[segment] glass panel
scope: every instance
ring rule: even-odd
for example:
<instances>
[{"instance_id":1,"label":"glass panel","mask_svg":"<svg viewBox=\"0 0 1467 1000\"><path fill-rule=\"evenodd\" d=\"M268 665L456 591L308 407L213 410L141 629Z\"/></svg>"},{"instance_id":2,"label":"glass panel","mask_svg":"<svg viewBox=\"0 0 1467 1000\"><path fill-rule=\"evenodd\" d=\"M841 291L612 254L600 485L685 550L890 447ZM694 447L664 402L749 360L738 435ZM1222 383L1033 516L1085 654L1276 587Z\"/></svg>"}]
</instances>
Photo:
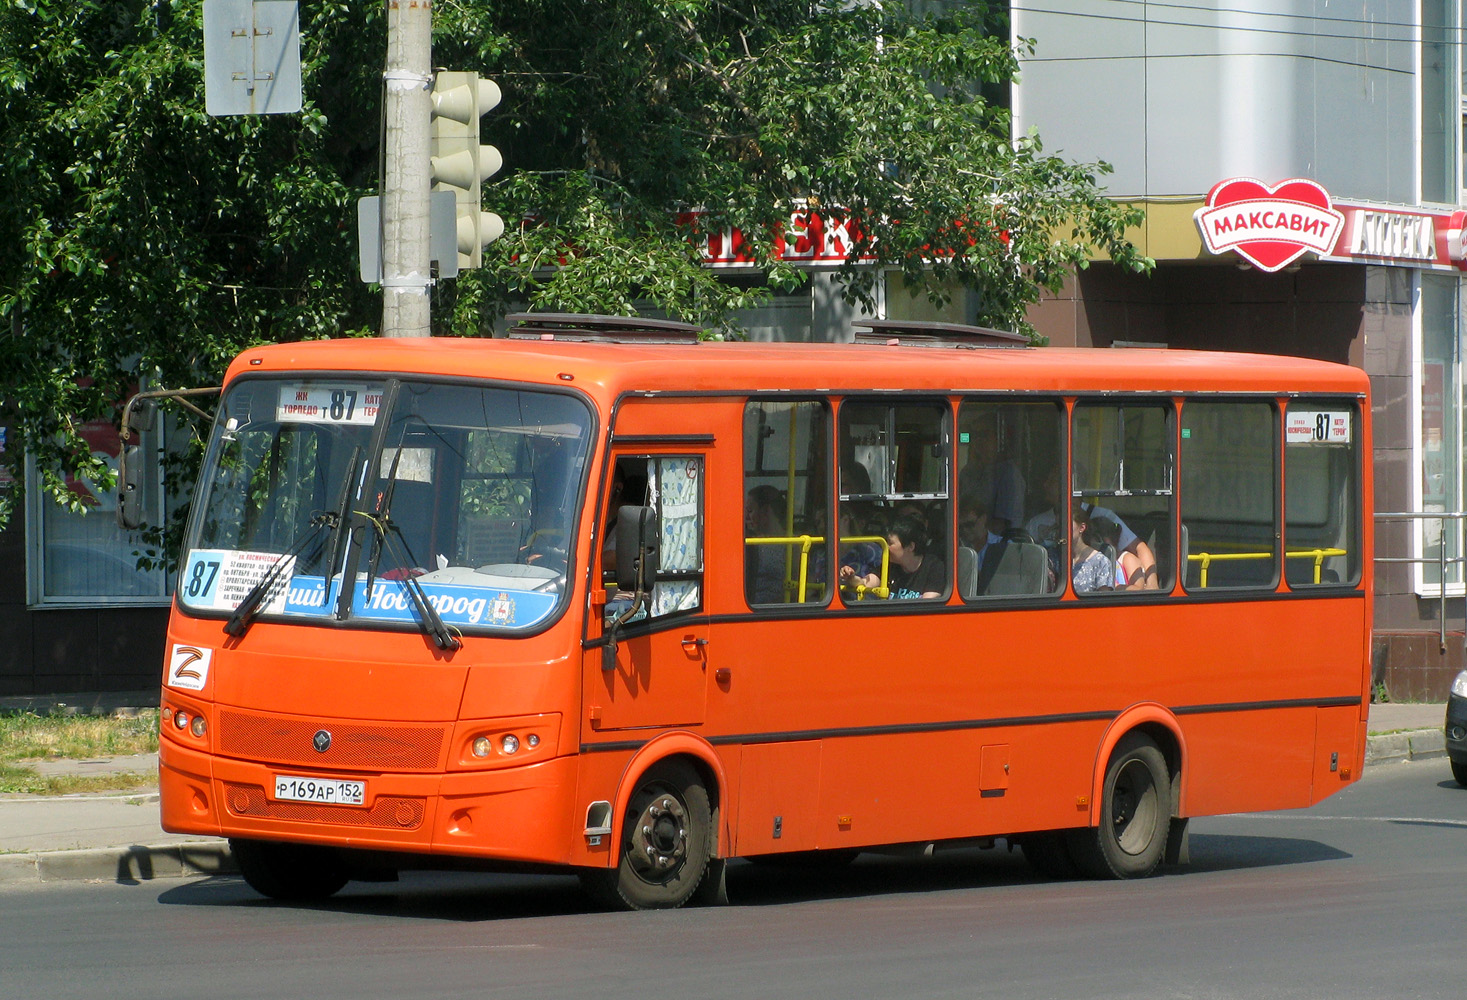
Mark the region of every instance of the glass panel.
<instances>
[{"instance_id":1,"label":"glass panel","mask_svg":"<svg viewBox=\"0 0 1467 1000\"><path fill-rule=\"evenodd\" d=\"M1360 528L1358 414L1354 400L1298 399L1289 402L1285 423L1285 574L1290 587L1353 585L1359 578L1361 561Z\"/></svg>"},{"instance_id":2,"label":"glass panel","mask_svg":"<svg viewBox=\"0 0 1467 1000\"><path fill-rule=\"evenodd\" d=\"M1182 411L1180 470L1182 535L1187 553L1183 581L1188 589L1243 587L1274 588L1278 579L1276 443L1276 417L1273 405L1265 402L1187 402Z\"/></svg>"},{"instance_id":3,"label":"glass panel","mask_svg":"<svg viewBox=\"0 0 1467 1000\"><path fill-rule=\"evenodd\" d=\"M84 511L69 510L40 497L39 489L29 490L32 543L39 543L39 592L33 596L39 602L129 603L165 599L169 592L169 578L162 568L138 569L139 554L161 563L161 553L143 542L143 534L119 528L115 515L118 499L118 489L104 490L91 480L68 478L65 484ZM161 453L162 419L154 419L152 428L141 433L136 441L142 473L140 487L147 524L160 524L164 510L158 464ZM116 471L121 444L116 426L110 418L81 422L76 429L95 457ZM27 474L33 478L37 475L33 456L27 463ZM3 429L0 429L0 451L4 450ZM0 475L0 490L7 488L4 476Z\"/></svg>"},{"instance_id":4,"label":"glass panel","mask_svg":"<svg viewBox=\"0 0 1467 1000\"><path fill-rule=\"evenodd\" d=\"M680 611L696 610L700 605L703 563L702 526L703 460L697 457L651 458L648 463L649 478L661 529L658 579L653 588L651 612L653 617Z\"/></svg>"},{"instance_id":5,"label":"glass panel","mask_svg":"<svg viewBox=\"0 0 1467 1000\"><path fill-rule=\"evenodd\" d=\"M1421 371L1422 509L1425 513L1458 510L1460 467L1455 455L1459 436L1459 404L1460 359L1457 310L1459 282L1455 277L1422 273L1419 304L1423 354ZM1440 582L1440 561L1444 535L1441 521L1425 519L1417 522L1422 557L1428 560L1421 568L1423 584L1434 589ZM1449 526L1445 533L1448 584L1461 583L1462 565L1453 561L1460 555L1459 545L1460 533Z\"/></svg>"},{"instance_id":6,"label":"glass panel","mask_svg":"<svg viewBox=\"0 0 1467 1000\"><path fill-rule=\"evenodd\" d=\"M1454 11L1456 4L1445 0L1421 0L1422 29L1420 82L1421 90L1421 197L1424 202L1455 203L1457 199L1457 182L1456 151L1452 144L1460 124L1461 100L1455 55Z\"/></svg>"},{"instance_id":7,"label":"glass panel","mask_svg":"<svg viewBox=\"0 0 1467 1000\"><path fill-rule=\"evenodd\" d=\"M231 610L253 585L273 570L281 582L263 604L265 613L321 616L335 613L350 557L346 534L335 527L343 511L355 521L352 544L363 543L348 601L351 616L378 621L416 622L420 613L404 581L412 577L449 627L529 628L551 615L563 590L589 425L586 407L569 396L538 392L401 382L375 463L371 461L379 407L393 400L382 383L345 380L253 380L236 385L226 397L207 461L180 594L185 603L201 609Z\"/></svg>"},{"instance_id":8,"label":"glass panel","mask_svg":"<svg viewBox=\"0 0 1467 1000\"><path fill-rule=\"evenodd\" d=\"M1054 592L1063 580L1060 571L1064 556L1063 527L1055 513L1063 508L1063 409L1055 402L1016 403L964 402L958 415L958 452L963 465L958 475L958 541L956 565L959 594L965 598L1036 595Z\"/></svg>"},{"instance_id":9,"label":"glass panel","mask_svg":"<svg viewBox=\"0 0 1467 1000\"><path fill-rule=\"evenodd\" d=\"M744 420L745 570L746 599L750 605L825 602L829 588L830 538L829 524L831 452L826 405L816 402L776 402L753 400L746 406ZM842 463L843 490L853 482L860 493L870 488L864 469L849 459Z\"/></svg>"},{"instance_id":10,"label":"glass panel","mask_svg":"<svg viewBox=\"0 0 1467 1000\"><path fill-rule=\"evenodd\" d=\"M941 403L874 403L858 400L845 403L840 410L841 485L839 573L844 600L852 602L885 597L928 598L949 593L951 507L949 495L950 453L949 408Z\"/></svg>"},{"instance_id":11,"label":"glass panel","mask_svg":"<svg viewBox=\"0 0 1467 1000\"><path fill-rule=\"evenodd\" d=\"M1149 403L1105 404L1077 403L1073 413L1072 502L1070 506L1071 572L1078 593L1100 590L1171 590L1178 548L1174 542L1172 502L1172 406Z\"/></svg>"}]
</instances>

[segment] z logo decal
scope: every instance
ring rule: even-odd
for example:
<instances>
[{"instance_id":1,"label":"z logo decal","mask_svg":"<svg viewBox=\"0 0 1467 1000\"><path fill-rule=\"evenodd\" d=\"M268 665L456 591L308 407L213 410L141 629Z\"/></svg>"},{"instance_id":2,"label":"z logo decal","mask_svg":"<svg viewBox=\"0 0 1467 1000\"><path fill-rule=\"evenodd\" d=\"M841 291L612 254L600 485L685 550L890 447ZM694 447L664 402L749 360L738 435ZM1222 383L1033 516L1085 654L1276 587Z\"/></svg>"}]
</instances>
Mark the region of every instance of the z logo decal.
<instances>
[{"instance_id":1,"label":"z logo decal","mask_svg":"<svg viewBox=\"0 0 1467 1000\"><path fill-rule=\"evenodd\" d=\"M167 681L168 685L175 688L198 691L203 689L207 681L213 650L186 645L176 644L171 647Z\"/></svg>"}]
</instances>

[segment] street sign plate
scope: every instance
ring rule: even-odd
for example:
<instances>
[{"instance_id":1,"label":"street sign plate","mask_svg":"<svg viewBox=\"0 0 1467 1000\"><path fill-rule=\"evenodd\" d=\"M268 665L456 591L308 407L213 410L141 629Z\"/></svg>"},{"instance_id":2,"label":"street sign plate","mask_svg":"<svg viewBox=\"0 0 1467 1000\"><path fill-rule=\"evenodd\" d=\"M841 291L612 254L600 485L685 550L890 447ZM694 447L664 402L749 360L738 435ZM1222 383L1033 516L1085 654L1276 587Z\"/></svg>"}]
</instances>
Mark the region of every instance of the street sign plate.
<instances>
[{"instance_id":1,"label":"street sign plate","mask_svg":"<svg viewBox=\"0 0 1467 1000\"><path fill-rule=\"evenodd\" d=\"M292 0L207 0L203 4L205 55L206 112L211 115L298 113L302 106L299 22L299 3Z\"/></svg>"},{"instance_id":2,"label":"street sign plate","mask_svg":"<svg viewBox=\"0 0 1467 1000\"><path fill-rule=\"evenodd\" d=\"M455 196L452 191L431 192L430 201L430 256L438 265L438 278L455 278L459 271L457 245L457 214ZM380 204L378 196L367 196L358 200L359 267L361 280L366 283L381 283L381 249Z\"/></svg>"}]
</instances>

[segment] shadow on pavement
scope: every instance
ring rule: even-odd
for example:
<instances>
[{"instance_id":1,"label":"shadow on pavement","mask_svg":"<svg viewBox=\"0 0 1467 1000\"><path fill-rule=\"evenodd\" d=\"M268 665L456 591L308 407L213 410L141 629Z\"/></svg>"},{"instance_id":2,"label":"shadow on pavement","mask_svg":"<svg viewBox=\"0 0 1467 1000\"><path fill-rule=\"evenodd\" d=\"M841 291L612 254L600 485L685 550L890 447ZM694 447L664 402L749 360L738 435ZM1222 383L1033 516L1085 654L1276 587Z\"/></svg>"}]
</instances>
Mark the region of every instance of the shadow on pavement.
<instances>
[{"instance_id":1,"label":"shadow on pavement","mask_svg":"<svg viewBox=\"0 0 1467 1000\"><path fill-rule=\"evenodd\" d=\"M1195 834L1190 837L1190 863L1186 868L1178 869L1179 873L1227 871L1342 860L1352 857L1349 853L1321 842L1300 838L1239 835Z\"/></svg>"},{"instance_id":2,"label":"shadow on pavement","mask_svg":"<svg viewBox=\"0 0 1467 1000\"><path fill-rule=\"evenodd\" d=\"M426 872L405 872L397 883L353 883L336 896L320 903L296 903L267 900L257 895L238 876L218 876L167 889L158 898L165 905L305 910L415 919L472 922L599 913L572 876ZM774 906L899 894L994 889L1052 882L1032 873L1018 852L1000 848L987 851L961 850L920 858L864 854L847 866L730 862L727 873L728 894L733 906ZM1191 865L1164 871L1168 877L1342 860L1352 855L1314 840L1282 837L1194 834L1191 839Z\"/></svg>"}]
</instances>

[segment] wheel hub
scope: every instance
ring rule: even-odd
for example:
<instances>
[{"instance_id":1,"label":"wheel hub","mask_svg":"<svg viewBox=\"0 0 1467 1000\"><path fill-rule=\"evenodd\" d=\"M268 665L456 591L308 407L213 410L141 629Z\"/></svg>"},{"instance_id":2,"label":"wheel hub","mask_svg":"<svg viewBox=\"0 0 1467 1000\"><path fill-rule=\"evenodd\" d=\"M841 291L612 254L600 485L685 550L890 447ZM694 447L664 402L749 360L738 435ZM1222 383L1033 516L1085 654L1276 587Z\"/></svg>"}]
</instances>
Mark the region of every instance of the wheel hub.
<instances>
[{"instance_id":1,"label":"wheel hub","mask_svg":"<svg viewBox=\"0 0 1467 1000\"><path fill-rule=\"evenodd\" d=\"M1150 846L1159 807L1156 788L1144 763L1134 760L1125 765L1117 777L1112 793L1111 820L1116 841L1122 850L1131 855L1139 855Z\"/></svg>"},{"instance_id":2,"label":"wheel hub","mask_svg":"<svg viewBox=\"0 0 1467 1000\"><path fill-rule=\"evenodd\" d=\"M668 794L659 794L650 800L633 823L628 861L638 874L650 881L664 881L676 874L687 854L687 817L685 808L677 798Z\"/></svg>"}]
</instances>

